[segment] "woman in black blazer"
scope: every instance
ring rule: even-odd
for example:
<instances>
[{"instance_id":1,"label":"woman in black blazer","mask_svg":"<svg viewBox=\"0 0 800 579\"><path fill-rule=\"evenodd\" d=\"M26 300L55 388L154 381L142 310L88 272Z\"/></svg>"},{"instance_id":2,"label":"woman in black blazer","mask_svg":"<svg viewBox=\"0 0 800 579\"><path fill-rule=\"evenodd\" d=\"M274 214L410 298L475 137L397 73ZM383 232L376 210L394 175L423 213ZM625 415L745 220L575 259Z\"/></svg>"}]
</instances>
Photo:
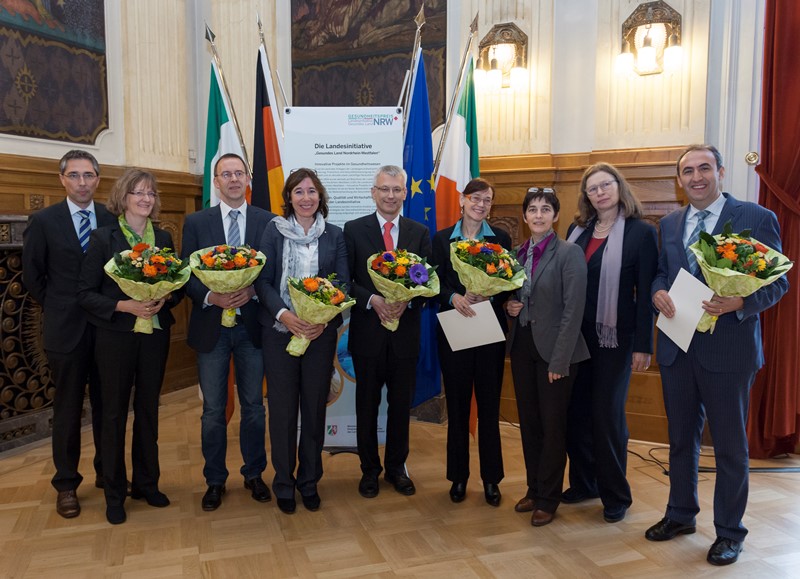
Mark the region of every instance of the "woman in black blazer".
<instances>
[{"instance_id":1,"label":"woman in black blazer","mask_svg":"<svg viewBox=\"0 0 800 579\"><path fill-rule=\"evenodd\" d=\"M266 263L255 285L260 305L259 320L262 325L262 348L268 387L269 429L274 471L273 489L279 509L288 515L296 510L295 491L299 489L304 506L311 511L319 510L321 501L316 487L323 474L321 455L324 443L326 405L330 386L339 327L343 317L338 316L328 324L315 324L302 321L294 312L288 293L287 278L326 277L334 272L342 283L350 279L345 241L341 228L325 222L328 213L327 194L315 171L308 169L297 169L290 174L283 189L283 217L276 217L267 226L258 247L266 256ZM311 343L303 356L295 357L285 351L292 335L307 337ZM301 416L301 431L298 453L297 434L298 408ZM296 476L295 467L299 460Z\"/></svg>"},{"instance_id":2,"label":"woman in black blazer","mask_svg":"<svg viewBox=\"0 0 800 579\"><path fill-rule=\"evenodd\" d=\"M128 298L104 271L104 266L115 253L130 249L141 241L160 248L173 247L173 241L169 233L152 225L151 219L157 218L160 207L156 179L152 174L138 169L129 169L116 182L109 197L108 210L119 218L116 224L99 228L93 232L82 267L77 297L96 330L95 355L102 386L103 407L102 426L102 453L108 521L113 524L123 523L126 519L124 504L127 492L125 453L125 435L130 397L133 389L134 423L133 427L131 497L135 499L145 499L150 506L161 507L169 506L169 498L158 489L160 473L158 454L158 404L170 343L170 326L175 322L170 310L180 300L179 296L153 301L142 302ZM152 334L134 333L133 328L137 316L158 321Z\"/></svg>"},{"instance_id":3,"label":"woman in black blazer","mask_svg":"<svg viewBox=\"0 0 800 579\"><path fill-rule=\"evenodd\" d=\"M504 475L499 425L499 410L505 358L505 341L453 352L441 328L437 327L438 349L444 384L448 416L447 461L447 479L452 482L449 498L456 503L463 501L470 472L469 425L472 395L474 390L478 413L478 441L481 475L486 503L496 507L500 504L501 494L498 486ZM483 239L511 250L511 239L503 229L492 229L487 222L494 194L492 185L484 179L473 179L465 187L460 199L462 218L454 225L436 233L433 240L432 264L437 264L441 290L439 296L441 311L455 309L465 317L475 316L470 305L490 299L469 293L461 283L450 261L450 244L455 241ZM492 307L503 331L508 330L503 304L511 292L504 292L491 298Z\"/></svg>"},{"instance_id":4,"label":"woman in black blazer","mask_svg":"<svg viewBox=\"0 0 800 579\"><path fill-rule=\"evenodd\" d=\"M628 431L625 416L625 405L632 370L643 371L649 367L652 350L653 321L650 288L657 269L658 249L655 228L642 220L642 209L622 174L612 165L600 163L587 169L582 177L576 222L571 227L568 237L583 249L588 267L587 295L582 330L592 357L581 365L574 386L568 421L569 488L563 493L562 502L575 503L599 496L603 502L605 520L610 523L622 521L632 501L630 487L626 478Z\"/></svg>"}]
</instances>

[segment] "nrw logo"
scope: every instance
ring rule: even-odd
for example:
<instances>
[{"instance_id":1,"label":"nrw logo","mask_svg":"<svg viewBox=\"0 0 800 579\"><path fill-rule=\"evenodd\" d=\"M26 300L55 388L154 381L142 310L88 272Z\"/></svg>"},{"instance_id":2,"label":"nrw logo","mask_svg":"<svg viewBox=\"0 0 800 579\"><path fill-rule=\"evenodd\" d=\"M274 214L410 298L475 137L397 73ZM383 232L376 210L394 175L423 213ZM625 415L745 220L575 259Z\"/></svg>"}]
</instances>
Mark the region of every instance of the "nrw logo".
<instances>
[{"instance_id":1,"label":"nrw logo","mask_svg":"<svg viewBox=\"0 0 800 579\"><path fill-rule=\"evenodd\" d=\"M334 424L331 424L327 426L327 434L333 436L337 434L338 429L338 425Z\"/></svg>"}]
</instances>

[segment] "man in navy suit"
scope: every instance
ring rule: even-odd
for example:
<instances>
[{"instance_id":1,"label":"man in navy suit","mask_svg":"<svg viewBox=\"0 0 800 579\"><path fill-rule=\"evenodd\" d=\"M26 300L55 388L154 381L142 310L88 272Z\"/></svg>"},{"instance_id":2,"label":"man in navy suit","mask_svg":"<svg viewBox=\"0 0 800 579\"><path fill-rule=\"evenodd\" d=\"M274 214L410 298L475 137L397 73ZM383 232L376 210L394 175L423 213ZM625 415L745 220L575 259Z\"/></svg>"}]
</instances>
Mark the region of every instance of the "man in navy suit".
<instances>
[{"instance_id":1,"label":"man in navy suit","mask_svg":"<svg viewBox=\"0 0 800 579\"><path fill-rule=\"evenodd\" d=\"M359 493L366 498L374 498L379 492L378 477L383 469L378 452L377 420L383 385L387 386L388 403L385 454L385 478L400 494L413 495L416 488L404 469L409 450L409 417L416 379L416 369L420 346L420 319L422 302L412 306L407 302L388 304L374 286L367 269L367 260L373 254L390 249L402 249L430 259L432 251L428 227L400 215L406 193L406 175L402 168L390 165L381 167L376 174L371 193L378 211L346 223L344 229L352 283L351 293L356 299L356 306L352 308L349 335L349 349L352 355L356 379L357 442L362 472ZM381 322L399 319L399 327L393 332L383 327Z\"/></svg>"},{"instance_id":2,"label":"man in navy suit","mask_svg":"<svg viewBox=\"0 0 800 579\"><path fill-rule=\"evenodd\" d=\"M670 493L665 517L645 532L648 540L663 541L695 532L695 517L699 510L697 485L699 453L704 420L708 419L716 460L716 478L714 498L714 522L717 538L707 554L708 563L725 566L737 561L747 530L742 523L748 495L748 445L746 427L750 389L756 373L764 363L759 314L776 303L789 288L785 276L745 298L714 296L703 304L703 310L718 318L714 332L695 333L687 353L661 332L658 336L657 359L660 368L670 443ZM690 204L666 216L660 223L661 244L658 271L652 286L652 302L662 315L673 318L676 307L667 292L682 268L703 279L695 262L691 264L685 248L695 240L698 228L717 235L729 221L735 233L750 228L753 237L769 247L781 252L780 230L775 214L757 204L738 201L730 194L720 192L724 169L719 151L711 145L692 145L682 153L677 163L679 185L684 189Z\"/></svg>"},{"instance_id":3,"label":"man in navy suit","mask_svg":"<svg viewBox=\"0 0 800 579\"><path fill-rule=\"evenodd\" d=\"M94 327L87 322L87 315L77 302L78 279L91 230L114 223L115 219L102 204L94 202L93 197L99 183L99 165L94 156L84 150L71 150L61 158L59 177L68 194L64 201L41 210L30 217L28 225L23 235L23 281L30 294L43 307L43 341L54 384L52 435L53 460L56 470L52 483L58 494L56 508L59 515L68 519L81 514L76 491L83 478L78 471L81 439L80 430L86 384L89 384L95 451L96 486L103 488L101 460L101 411L100 386L94 361Z\"/></svg>"},{"instance_id":4,"label":"man in navy suit","mask_svg":"<svg viewBox=\"0 0 800 579\"><path fill-rule=\"evenodd\" d=\"M187 339L188 345L197 351L199 380L203 398L203 412L201 420L201 444L205 460L204 473L208 488L201 502L203 510L212 511L220 507L228 473L226 466L227 436L226 410L230 359L233 355L241 411L240 430L240 445L244 464L241 468L245 486L258 502L268 502L272 496L261 476L267 465L265 446L266 421L263 400L264 370L261 349L261 329L258 320L258 306L253 285L231 293L217 293L209 290L196 276L192 276L185 289L193 302ZM245 196L249 180L244 162L237 154L227 154L220 157L214 168L214 185L219 191L220 204L188 216L183 227L182 255L185 259L196 250L223 244L255 247L269 221L276 216L272 213L247 204ZM223 310L233 308L237 310L236 325L231 328L221 326Z\"/></svg>"}]
</instances>

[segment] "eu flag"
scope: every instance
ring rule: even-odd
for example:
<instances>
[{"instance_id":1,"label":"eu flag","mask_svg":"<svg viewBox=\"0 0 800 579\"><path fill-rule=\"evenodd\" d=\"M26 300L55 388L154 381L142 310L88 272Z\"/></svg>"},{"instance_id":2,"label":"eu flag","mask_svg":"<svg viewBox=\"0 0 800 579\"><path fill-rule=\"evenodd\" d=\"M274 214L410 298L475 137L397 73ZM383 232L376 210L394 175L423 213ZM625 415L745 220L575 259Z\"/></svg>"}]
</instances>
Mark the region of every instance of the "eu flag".
<instances>
[{"instance_id":1,"label":"eu flag","mask_svg":"<svg viewBox=\"0 0 800 579\"><path fill-rule=\"evenodd\" d=\"M408 176L407 189L409 193L404 203L404 216L415 220L428 227L432 237L436 231L435 197L432 182L434 163L432 147L430 113L424 63L421 48L418 53L417 65L412 78L411 97L408 107L403 159L404 169ZM421 317L421 345L418 363L415 396L412 406L416 406L441 392L439 365L436 342L436 309L435 300L430 300Z\"/></svg>"}]
</instances>

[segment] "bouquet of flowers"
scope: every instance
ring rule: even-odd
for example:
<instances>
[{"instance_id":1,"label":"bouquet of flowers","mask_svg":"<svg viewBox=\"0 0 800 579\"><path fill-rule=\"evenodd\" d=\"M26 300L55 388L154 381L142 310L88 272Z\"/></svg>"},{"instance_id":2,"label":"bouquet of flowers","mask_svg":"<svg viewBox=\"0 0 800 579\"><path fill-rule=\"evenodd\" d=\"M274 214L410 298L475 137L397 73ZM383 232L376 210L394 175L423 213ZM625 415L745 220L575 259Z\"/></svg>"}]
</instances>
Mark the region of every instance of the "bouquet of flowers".
<instances>
[{"instance_id":1,"label":"bouquet of flowers","mask_svg":"<svg viewBox=\"0 0 800 579\"><path fill-rule=\"evenodd\" d=\"M526 278L524 269L510 253L500 245L482 240L462 240L451 243L450 248L451 263L458 276L461 283L469 293L489 297L504 291L511 291L521 288Z\"/></svg>"},{"instance_id":2,"label":"bouquet of flowers","mask_svg":"<svg viewBox=\"0 0 800 579\"><path fill-rule=\"evenodd\" d=\"M263 268L266 258L264 254L247 246L238 246L219 245L198 250L192 253L189 258L189 264L192 272L211 291L219 293L228 293L244 289L253 283ZM224 327L234 327L236 323L236 317L235 308L224 309L222 314L221 323Z\"/></svg>"},{"instance_id":3,"label":"bouquet of flowers","mask_svg":"<svg viewBox=\"0 0 800 579\"><path fill-rule=\"evenodd\" d=\"M435 273L435 267L428 264L427 259L403 249L395 250L382 252L372 255L367 261L368 272L376 288L389 303L406 302L416 297L432 297L438 295L440 290L439 276ZM396 331L399 325L399 320L392 320L381 324L391 331Z\"/></svg>"},{"instance_id":4,"label":"bouquet of flowers","mask_svg":"<svg viewBox=\"0 0 800 579\"><path fill-rule=\"evenodd\" d=\"M297 278L287 278L288 289L293 308L297 316L305 322L319 324L325 324L344 311L356 304L355 300L347 295L336 281L336 273L325 278L319 277ZM290 355L298 357L305 353L311 341L304 337L292 336L286 350Z\"/></svg>"},{"instance_id":5,"label":"bouquet of flowers","mask_svg":"<svg viewBox=\"0 0 800 579\"><path fill-rule=\"evenodd\" d=\"M140 242L131 249L115 254L104 266L105 271L128 297L140 301L158 300L181 287L188 281L190 274L185 262L177 258L173 251L169 248L160 249ZM141 333L153 334L153 320L137 317L133 331Z\"/></svg>"},{"instance_id":6,"label":"bouquet of flowers","mask_svg":"<svg viewBox=\"0 0 800 579\"><path fill-rule=\"evenodd\" d=\"M731 222L726 222L721 234L713 236L706 232L701 232L699 240L689 247L696 257L707 284L717 295L725 297L747 297L759 289L777 280L794 266L785 256L750 237L750 230L745 230L737 234L732 232ZM697 327L699 332L713 331L718 317L704 313Z\"/></svg>"}]
</instances>

